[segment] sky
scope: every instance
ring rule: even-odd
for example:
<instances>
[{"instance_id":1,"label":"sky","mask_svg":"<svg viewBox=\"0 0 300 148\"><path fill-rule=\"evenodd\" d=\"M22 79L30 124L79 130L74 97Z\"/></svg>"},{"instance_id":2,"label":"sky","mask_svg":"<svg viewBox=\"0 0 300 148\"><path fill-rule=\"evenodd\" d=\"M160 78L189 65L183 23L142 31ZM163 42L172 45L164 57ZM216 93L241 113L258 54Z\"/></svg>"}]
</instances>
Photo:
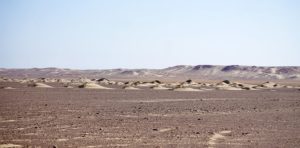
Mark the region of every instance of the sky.
<instances>
[{"instance_id":1,"label":"sky","mask_svg":"<svg viewBox=\"0 0 300 148\"><path fill-rule=\"evenodd\" d=\"M300 0L294 0L25 0L0 0L0 68L36 68L50 67L84 69L140 68L164 68L177 65L200 65L204 64L219 65L245 65L268 66L300 66Z\"/></svg>"}]
</instances>

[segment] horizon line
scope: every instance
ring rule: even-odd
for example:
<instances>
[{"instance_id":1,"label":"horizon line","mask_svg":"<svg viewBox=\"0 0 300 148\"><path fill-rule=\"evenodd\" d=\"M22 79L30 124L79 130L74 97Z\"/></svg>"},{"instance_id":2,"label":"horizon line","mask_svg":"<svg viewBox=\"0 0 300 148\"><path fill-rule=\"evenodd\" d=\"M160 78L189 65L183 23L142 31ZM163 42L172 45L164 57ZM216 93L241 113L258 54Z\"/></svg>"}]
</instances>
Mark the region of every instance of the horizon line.
<instances>
[{"instance_id":1,"label":"horizon line","mask_svg":"<svg viewBox=\"0 0 300 148\"><path fill-rule=\"evenodd\" d=\"M225 65L221 65L215 64L217 65L211 64L207 64L189 65L180 64L178 65L170 66L162 68L144 68L146 67L140 68L126 68L122 67L114 68L78 68L60 67L51 66L47 67L9 67L11 68L5 67L0 67L0 69L45 69L49 68L62 69L79 70L112 70L117 69L130 70L147 69L158 69L156 70L170 68L180 66L188 66L192 67L199 66L232 66L251 67L284 67L300 67L299 65L295 65L291 66L291 65L286 66L288 65L283 66L283 65L274 66L256 65L241 65L235 64Z\"/></svg>"}]
</instances>

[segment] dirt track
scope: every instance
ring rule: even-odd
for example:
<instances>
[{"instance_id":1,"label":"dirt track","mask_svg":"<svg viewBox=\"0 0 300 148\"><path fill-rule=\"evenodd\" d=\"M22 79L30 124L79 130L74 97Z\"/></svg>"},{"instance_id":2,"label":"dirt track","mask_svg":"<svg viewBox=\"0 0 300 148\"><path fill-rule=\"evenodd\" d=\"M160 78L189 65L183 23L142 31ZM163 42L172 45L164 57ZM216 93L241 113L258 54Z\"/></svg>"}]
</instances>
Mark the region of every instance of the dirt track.
<instances>
[{"instance_id":1,"label":"dirt track","mask_svg":"<svg viewBox=\"0 0 300 148\"><path fill-rule=\"evenodd\" d=\"M300 91L296 89L259 90L253 91L218 91L196 92L178 92L158 90L97 90L58 88L21 88L10 90L0 90L0 147L9 146L4 144L11 144L15 146L70 147L194 147L300 147Z\"/></svg>"}]
</instances>

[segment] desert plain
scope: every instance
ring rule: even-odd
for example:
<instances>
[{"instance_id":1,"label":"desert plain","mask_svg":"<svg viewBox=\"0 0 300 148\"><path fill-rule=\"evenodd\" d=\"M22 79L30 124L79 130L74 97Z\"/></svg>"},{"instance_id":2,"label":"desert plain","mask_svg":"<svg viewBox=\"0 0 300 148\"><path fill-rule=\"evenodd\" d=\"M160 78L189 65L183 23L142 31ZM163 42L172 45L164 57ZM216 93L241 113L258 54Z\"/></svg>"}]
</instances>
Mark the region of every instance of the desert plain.
<instances>
[{"instance_id":1,"label":"desert plain","mask_svg":"<svg viewBox=\"0 0 300 148\"><path fill-rule=\"evenodd\" d=\"M74 78L70 79L58 78L12 78L2 77L0 81L0 148L17 147L49 147L53 148L62 147L87 147L91 148L104 147L199 147L215 148L220 147L268 147L272 148L281 147L300 147L300 83L291 80L269 81L241 81L231 80L211 81L207 82L189 79L182 81L169 79L166 81L158 79L148 80L116 80L104 78Z\"/></svg>"}]
</instances>

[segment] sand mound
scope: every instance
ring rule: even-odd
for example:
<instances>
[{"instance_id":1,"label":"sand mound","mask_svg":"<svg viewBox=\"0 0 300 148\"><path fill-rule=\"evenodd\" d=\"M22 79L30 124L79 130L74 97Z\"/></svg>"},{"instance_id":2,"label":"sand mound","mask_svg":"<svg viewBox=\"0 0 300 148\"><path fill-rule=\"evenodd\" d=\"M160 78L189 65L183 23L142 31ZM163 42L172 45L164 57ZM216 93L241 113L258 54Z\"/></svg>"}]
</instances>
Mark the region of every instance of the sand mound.
<instances>
[{"instance_id":1,"label":"sand mound","mask_svg":"<svg viewBox=\"0 0 300 148\"><path fill-rule=\"evenodd\" d=\"M281 88L285 86L276 83L267 81L268 82L263 83L259 85L258 86L258 87L267 88Z\"/></svg>"},{"instance_id":2,"label":"sand mound","mask_svg":"<svg viewBox=\"0 0 300 148\"><path fill-rule=\"evenodd\" d=\"M75 82L71 82L66 84L65 85L69 86L67 85L78 87L84 84L85 83Z\"/></svg>"},{"instance_id":3,"label":"sand mound","mask_svg":"<svg viewBox=\"0 0 300 148\"><path fill-rule=\"evenodd\" d=\"M222 81L223 82L220 82L216 84L215 85L215 86L220 87L225 86L223 87L228 86L229 86L229 84Z\"/></svg>"},{"instance_id":4,"label":"sand mound","mask_svg":"<svg viewBox=\"0 0 300 148\"><path fill-rule=\"evenodd\" d=\"M179 85L175 88L170 90L177 91L202 91L199 89L197 89L186 87L181 86L183 85Z\"/></svg>"},{"instance_id":5,"label":"sand mound","mask_svg":"<svg viewBox=\"0 0 300 148\"><path fill-rule=\"evenodd\" d=\"M214 87L226 87L231 86L229 85L233 83L228 80L224 80L224 81L214 84L211 85Z\"/></svg>"},{"instance_id":6,"label":"sand mound","mask_svg":"<svg viewBox=\"0 0 300 148\"><path fill-rule=\"evenodd\" d=\"M147 82L143 82L145 83L138 84L135 86L144 87L151 87L156 85L158 85L153 83Z\"/></svg>"},{"instance_id":7,"label":"sand mound","mask_svg":"<svg viewBox=\"0 0 300 148\"><path fill-rule=\"evenodd\" d=\"M158 90L170 90L170 88L164 87L160 85L156 85L158 86L152 86L151 89Z\"/></svg>"},{"instance_id":8,"label":"sand mound","mask_svg":"<svg viewBox=\"0 0 300 148\"><path fill-rule=\"evenodd\" d=\"M244 89L236 87L232 87L228 86L229 87L218 87L215 89L220 90L244 90Z\"/></svg>"},{"instance_id":9,"label":"sand mound","mask_svg":"<svg viewBox=\"0 0 300 148\"><path fill-rule=\"evenodd\" d=\"M216 90L214 88L202 87L200 87L196 89L199 89L201 91L209 91Z\"/></svg>"},{"instance_id":10,"label":"sand mound","mask_svg":"<svg viewBox=\"0 0 300 148\"><path fill-rule=\"evenodd\" d=\"M180 85L182 85L184 87L199 87L202 85L198 83L193 81L190 79L189 80L185 80L187 81L181 83Z\"/></svg>"},{"instance_id":11,"label":"sand mound","mask_svg":"<svg viewBox=\"0 0 300 148\"><path fill-rule=\"evenodd\" d=\"M230 84L232 83L228 80L223 80L225 81L221 81L226 84Z\"/></svg>"},{"instance_id":12,"label":"sand mound","mask_svg":"<svg viewBox=\"0 0 300 148\"><path fill-rule=\"evenodd\" d=\"M165 86L171 87L174 88L172 87L176 87L182 84L180 83L176 82L174 83L170 83Z\"/></svg>"},{"instance_id":13,"label":"sand mound","mask_svg":"<svg viewBox=\"0 0 300 148\"><path fill-rule=\"evenodd\" d=\"M25 78L26 79L22 79L17 82L23 84L30 83L30 81L29 80Z\"/></svg>"},{"instance_id":14,"label":"sand mound","mask_svg":"<svg viewBox=\"0 0 300 148\"><path fill-rule=\"evenodd\" d=\"M130 90L139 90L141 89L131 86L124 86L123 89Z\"/></svg>"},{"instance_id":15,"label":"sand mound","mask_svg":"<svg viewBox=\"0 0 300 148\"><path fill-rule=\"evenodd\" d=\"M8 143L10 144L0 144L0 148L22 148L23 146L22 145L12 144Z\"/></svg>"},{"instance_id":16,"label":"sand mound","mask_svg":"<svg viewBox=\"0 0 300 148\"><path fill-rule=\"evenodd\" d=\"M232 82L228 80L225 80L221 82L216 84L216 85L213 86L218 90L255 90L255 85L246 84L237 82Z\"/></svg>"},{"instance_id":17,"label":"sand mound","mask_svg":"<svg viewBox=\"0 0 300 148\"><path fill-rule=\"evenodd\" d=\"M285 86L287 85L283 86L283 88L296 88L298 87L290 86Z\"/></svg>"},{"instance_id":18,"label":"sand mound","mask_svg":"<svg viewBox=\"0 0 300 148\"><path fill-rule=\"evenodd\" d=\"M71 79L70 82L73 83L92 83L92 80L85 78L80 78L78 79Z\"/></svg>"},{"instance_id":19,"label":"sand mound","mask_svg":"<svg viewBox=\"0 0 300 148\"><path fill-rule=\"evenodd\" d=\"M6 78L0 77L0 82L6 82L8 80Z\"/></svg>"},{"instance_id":20,"label":"sand mound","mask_svg":"<svg viewBox=\"0 0 300 148\"><path fill-rule=\"evenodd\" d=\"M198 83L193 81L190 79L189 79L184 82L185 84L194 85L198 85Z\"/></svg>"},{"instance_id":21,"label":"sand mound","mask_svg":"<svg viewBox=\"0 0 300 148\"><path fill-rule=\"evenodd\" d=\"M248 84L236 82L230 84L231 87L240 88L244 90L255 90L255 85Z\"/></svg>"},{"instance_id":22,"label":"sand mound","mask_svg":"<svg viewBox=\"0 0 300 148\"><path fill-rule=\"evenodd\" d=\"M64 85L65 88L75 88L73 86L69 85Z\"/></svg>"},{"instance_id":23,"label":"sand mound","mask_svg":"<svg viewBox=\"0 0 300 148\"><path fill-rule=\"evenodd\" d=\"M58 81L56 79L46 78L39 78L35 80L36 82L47 83L53 83Z\"/></svg>"},{"instance_id":24,"label":"sand mound","mask_svg":"<svg viewBox=\"0 0 300 148\"><path fill-rule=\"evenodd\" d=\"M134 82L130 81L126 82L123 84L129 86L131 85L134 85Z\"/></svg>"},{"instance_id":25,"label":"sand mound","mask_svg":"<svg viewBox=\"0 0 300 148\"><path fill-rule=\"evenodd\" d=\"M17 79L14 79L1 77L0 80L0 82L16 82Z\"/></svg>"},{"instance_id":26,"label":"sand mound","mask_svg":"<svg viewBox=\"0 0 300 148\"><path fill-rule=\"evenodd\" d=\"M161 84L162 82L158 80L155 80L149 83L157 84Z\"/></svg>"},{"instance_id":27,"label":"sand mound","mask_svg":"<svg viewBox=\"0 0 300 148\"><path fill-rule=\"evenodd\" d=\"M222 82L221 84L217 84L216 87L217 90L244 90L238 85L229 85L226 83Z\"/></svg>"},{"instance_id":28,"label":"sand mound","mask_svg":"<svg viewBox=\"0 0 300 148\"><path fill-rule=\"evenodd\" d=\"M116 82L116 85L121 86L125 85L124 84L123 82Z\"/></svg>"},{"instance_id":29,"label":"sand mound","mask_svg":"<svg viewBox=\"0 0 300 148\"><path fill-rule=\"evenodd\" d=\"M138 81L136 81L131 84L136 86L143 83L144 82Z\"/></svg>"},{"instance_id":30,"label":"sand mound","mask_svg":"<svg viewBox=\"0 0 300 148\"><path fill-rule=\"evenodd\" d=\"M105 78L101 78L95 81L98 81L96 82L105 83L109 83L110 80L109 80Z\"/></svg>"},{"instance_id":31,"label":"sand mound","mask_svg":"<svg viewBox=\"0 0 300 148\"><path fill-rule=\"evenodd\" d=\"M94 80L101 84L108 84L113 85L117 83L114 81L109 80L105 78L101 78L101 79Z\"/></svg>"},{"instance_id":32,"label":"sand mound","mask_svg":"<svg viewBox=\"0 0 300 148\"><path fill-rule=\"evenodd\" d=\"M109 88L93 83L87 82L83 84L78 86L80 88L95 89L111 89L113 88Z\"/></svg>"},{"instance_id":33,"label":"sand mound","mask_svg":"<svg viewBox=\"0 0 300 148\"><path fill-rule=\"evenodd\" d=\"M205 83L201 83L201 86L204 87L212 87L213 85L214 84Z\"/></svg>"},{"instance_id":34,"label":"sand mound","mask_svg":"<svg viewBox=\"0 0 300 148\"><path fill-rule=\"evenodd\" d=\"M28 87L32 87L43 88L53 88L53 87L43 83L32 83L28 84Z\"/></svg>"},{"instance_id":35,"label":"sand mound","mask_svg":"<svg viewBox=\"0 0 300 148\"><path fill-rule=\"evenodd\" d=\"M57 79L57 82L60 83L68 83L72 81L65 79L64 79Z\"/></svg>"},{"instance_id":36,"label":"sand mound","mask_svg":"<svg viewBox=\"0 0 300 148\"><path fill-rule=\"evenodd\" d=\"M15 89L17 88L9 87L0 87L0 89Z\"/></svg>"}]
</instances>

